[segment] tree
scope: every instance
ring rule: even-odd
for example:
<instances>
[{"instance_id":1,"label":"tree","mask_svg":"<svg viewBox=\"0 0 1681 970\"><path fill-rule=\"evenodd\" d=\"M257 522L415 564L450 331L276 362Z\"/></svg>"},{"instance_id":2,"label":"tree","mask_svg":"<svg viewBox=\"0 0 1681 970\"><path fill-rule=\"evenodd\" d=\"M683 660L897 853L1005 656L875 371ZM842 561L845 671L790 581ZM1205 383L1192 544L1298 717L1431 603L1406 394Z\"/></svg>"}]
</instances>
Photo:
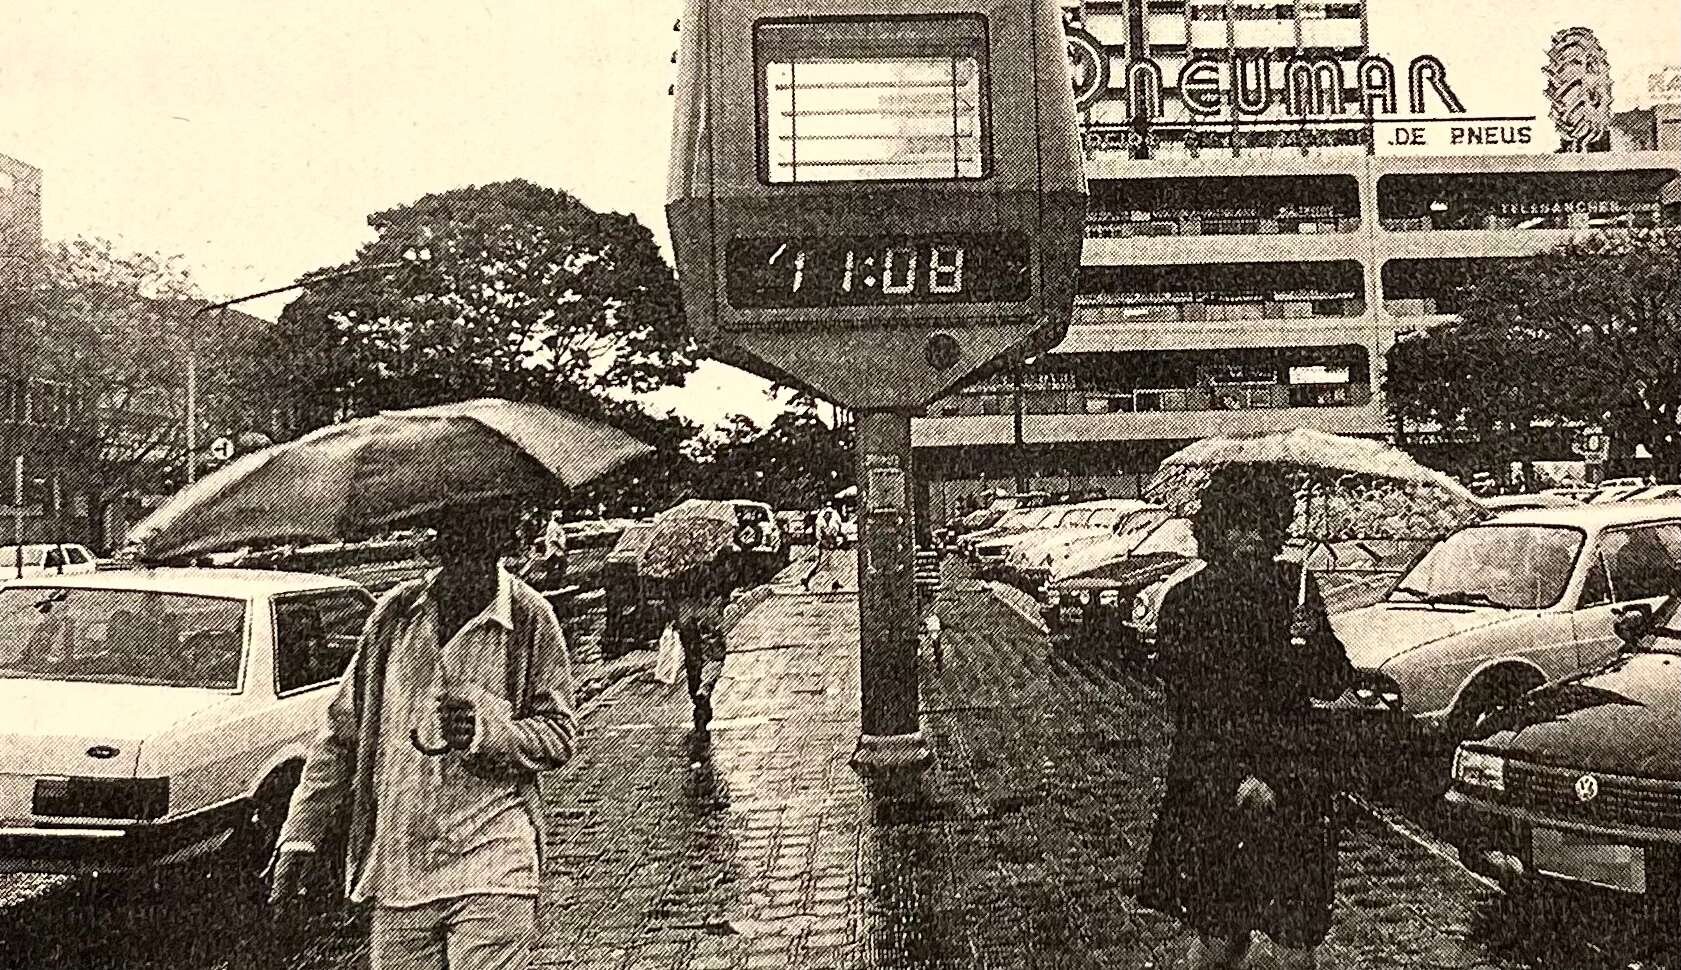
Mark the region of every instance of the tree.
<instances>
[{"instance_id":1,"label":"tree","mask_svg":"<svg viewBox=\"0 0 1681 970\"><path fill-rule=\"evenodd\" d=\"M1681 287L1681 233L1655 230L1592 236L1530 259L1509 260L1466 281L1460 318L1396 343L1389 353L1385 387L1392 413L1404 420L1430 422L1477 436L1492 457L1518 457L1538 425L1600 425L1626 450L1643 444L1654 457L1654 471L1669 481L1681 476Z\"/></svg>"},{"instance_id":2,"label":"tree","mask_svg":"<svg viewBox=\"0 0 1681 970\"><path fill-rule=\"evenodd\" d=\"M732 415L724 425L697 443L697 491L708 496L757 499L780 509L807 509L817 507L854 481L850 428L832 428L819 419L814 403L796 400L791 408L779 414L763 429L745 415Z\"/></svg>"},{"instance_id":3,"label":"tree","mask_svg":"<svg viewBox=\"0 0 1681 970\"><path fill-rule=\"evenodd\" d=\"M376 235L346 267L378 270L314 286L286 308L275 332L269 371L254 376L259 385L294 388L307 427L390 408L411 407L489 395L604 413L607 392L644 391L680 381L694 368L695 349L682 314L677 284L647 228L631 216L594 211L564 192L519 180L442 192L369 216Z\"/></svg>"},{"instance_id":4,"label":"tree","mask_svg":"<svg viewBox=\"0 0 1681 970\"><path fill-rule=\"evenodd\" d=\"M171 491L181 483L185 457L184 414L185 374L189 350L196 352L200 363L199 408L208 428L220 428L234 397L235 360L255 350L256 329L244 326L222 334L193 314L201 305L196 286L181 259L120 252L108 240L84 237L51 246L22 286L12 294L13 351L37 378L69 389L63 431L57 441L60 471L80 469L88 482L88 526L95 545L105 545L104 527L110 506L136 495ZM238 322L256 322L237 314Z\"/></svg>"}]
</instances>

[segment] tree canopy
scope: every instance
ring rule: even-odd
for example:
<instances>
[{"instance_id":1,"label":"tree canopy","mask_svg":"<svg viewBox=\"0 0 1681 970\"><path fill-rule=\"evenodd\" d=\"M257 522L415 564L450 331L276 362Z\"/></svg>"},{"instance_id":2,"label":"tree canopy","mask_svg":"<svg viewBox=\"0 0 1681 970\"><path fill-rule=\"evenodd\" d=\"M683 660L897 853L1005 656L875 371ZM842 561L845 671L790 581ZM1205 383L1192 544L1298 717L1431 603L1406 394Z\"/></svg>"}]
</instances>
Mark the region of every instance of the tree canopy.
<instances>
[{"instance_id":1,"label":"tree canopy","mask_svg":"<svg viewBox=\"0 0 1681 970\"><path fill-rule=\"evenodd\" d=\"M1398 341L1388 354L1385 386L1391 411L1400 418L1466 432L1484 443L1491 460L1519 459L1536 426L1601 426L1627 454L1640 444L1651 452L1657 473L1672 481L1681 471L1681 233L1656 230L1587 237L1537 257L1506 260L1469 278L1462 292L1459 318Z\"/></svg>"},{"instance_id":2,"label":"tree canopy","mask_svg":"<svg viewBox=\"0 0 1681 970\"><path fill-rule=\"evenodd\" d=\"M377 237L337 271L364 271L312 286L286 308L274 332L273 363L260 380L276 388L296 388L305 426L397 408L492 395L602 413L608 391L644 391L681 381L695 366L695 348L682 314L676 281L648 229L630 215L596 212L565 192L517 180L436 193L368 217Z\"/></svg>"}]
</instances>

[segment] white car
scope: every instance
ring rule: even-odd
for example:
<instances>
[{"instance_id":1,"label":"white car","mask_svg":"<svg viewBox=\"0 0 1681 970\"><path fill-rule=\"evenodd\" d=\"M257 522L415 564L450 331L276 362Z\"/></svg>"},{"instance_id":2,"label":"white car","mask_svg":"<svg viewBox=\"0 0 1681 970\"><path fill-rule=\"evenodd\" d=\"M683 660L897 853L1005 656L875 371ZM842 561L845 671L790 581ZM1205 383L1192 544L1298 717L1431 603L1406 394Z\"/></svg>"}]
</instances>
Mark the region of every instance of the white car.
<instances>
[{"instance_id":1,"label":"white car","mask_svg":"<svg viewBox=\"0 0 1681 970\"><path fill-rule=\"evenodd\" d=\"M1654 605L1681 582L1681 502L1636 502L1516 511L1458 530L1430 548L1379 603L1332 616L1356 670L1371 683L1372 705L1392 714L1403 739L1453 743L1464 739L1486 713L1549 680L1596 665L1618 650L1615 618L1632 604Z\"/></svg>"},{"instance_id":2,"label":"white car","mask_svg":"<svg viewBox=\"0 0 1681 970\"><path fill-rule=\"evenodd\" d=\"M770 506L762 502L740 499L732 499L728 502L735 508L738 525L734 540L741 551L776 556L783 552L784 539L781 528Z\"/></svg>"},{"instance_id":3,"label":"white car","mask_svg":"<svg viewBox=\"0 0 1681 970\"><path fill-rule=\"evenodd\" d=\"M374 602L364 589L343 579L307 574L225 569L151 569L17 580L0 589L0 870L72 873L129 869L192 858L227 845L240 868L255 874L269 853L309 748Z\"/></svg>"},{"instance_id":4,"label":"white car","mask_svg":"<svg viewBox=\"0 0 1681 970\"><path fill-rule=\"evenodd\" d=\"M97 557L83 545L71 543L39 543L22 545L21 553L18 545L0 545L0 582L38 576L75 575L95 572L97 567Z\"/></svg>"}]
</instances>

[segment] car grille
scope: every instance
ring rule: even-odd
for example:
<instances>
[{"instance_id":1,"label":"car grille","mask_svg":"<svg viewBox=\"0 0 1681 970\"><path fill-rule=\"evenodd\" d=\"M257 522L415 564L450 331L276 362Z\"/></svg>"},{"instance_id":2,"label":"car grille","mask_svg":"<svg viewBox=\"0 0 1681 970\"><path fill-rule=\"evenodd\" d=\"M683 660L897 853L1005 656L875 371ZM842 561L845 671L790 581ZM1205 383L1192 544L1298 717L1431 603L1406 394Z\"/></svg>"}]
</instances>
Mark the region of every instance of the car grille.
<instances>
[{"instance_id":1,"label":"car grille","mask_svg":"<svg viewBox=\"0 0 1681 970\"><path fill-rule=\"evenodd\" d=\"M1509 760L1505 768L1506 800L1557 817L1592 823L1618 823L1660 828L1681 828L1681 782L1667 781L1540 765ZM1592 774L1598 782L1597 796L1585 802L1577 796L1577 782L1586 774Z\"/></svg>"}]
</instances>

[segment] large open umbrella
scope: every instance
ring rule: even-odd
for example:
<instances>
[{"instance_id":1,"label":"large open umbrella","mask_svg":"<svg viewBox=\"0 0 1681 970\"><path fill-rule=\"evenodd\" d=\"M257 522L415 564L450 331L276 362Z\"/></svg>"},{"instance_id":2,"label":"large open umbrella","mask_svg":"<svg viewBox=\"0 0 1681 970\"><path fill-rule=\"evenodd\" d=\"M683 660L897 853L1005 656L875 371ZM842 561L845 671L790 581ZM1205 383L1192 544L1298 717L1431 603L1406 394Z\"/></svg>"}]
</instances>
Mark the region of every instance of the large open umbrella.
<instances>
[{"instance_id":1,"label":"large open umbrella","mask_svg":"<svg viewBox=\"0 0 1681 970\"><path fill-rule=\"evenodd\" d=\"M487 398L454 404L389 412L320 429L298 439L246 455L183 490L134 527L128 538L141 560L170 559L260 542L351 537L454 504L541 492L558 484L575 488L652 449L609 425L539 405Z\"/></svg>"},{"instance_id":2,"label":"large open umbrella","mask_svg":"<svg viewBox=\"0 0 1681 970\"><path fill-rule=\"evenodd\" d=\"M1449 476L1423 466L1399 450L1379 442L1302 429L1287 432L1253 437L1216 437L1198 441L1168 457L1145 489L1146 497L1182 514L1192 514L1199 507L1201 494L1215 469L1233 465L1263 465L1278 468L1296 485L1298 499L1291 535L1318 543L1354 539L1417 539L1438 537L1487 514L1473 493Z\"/></svg>"}]
</instances>

